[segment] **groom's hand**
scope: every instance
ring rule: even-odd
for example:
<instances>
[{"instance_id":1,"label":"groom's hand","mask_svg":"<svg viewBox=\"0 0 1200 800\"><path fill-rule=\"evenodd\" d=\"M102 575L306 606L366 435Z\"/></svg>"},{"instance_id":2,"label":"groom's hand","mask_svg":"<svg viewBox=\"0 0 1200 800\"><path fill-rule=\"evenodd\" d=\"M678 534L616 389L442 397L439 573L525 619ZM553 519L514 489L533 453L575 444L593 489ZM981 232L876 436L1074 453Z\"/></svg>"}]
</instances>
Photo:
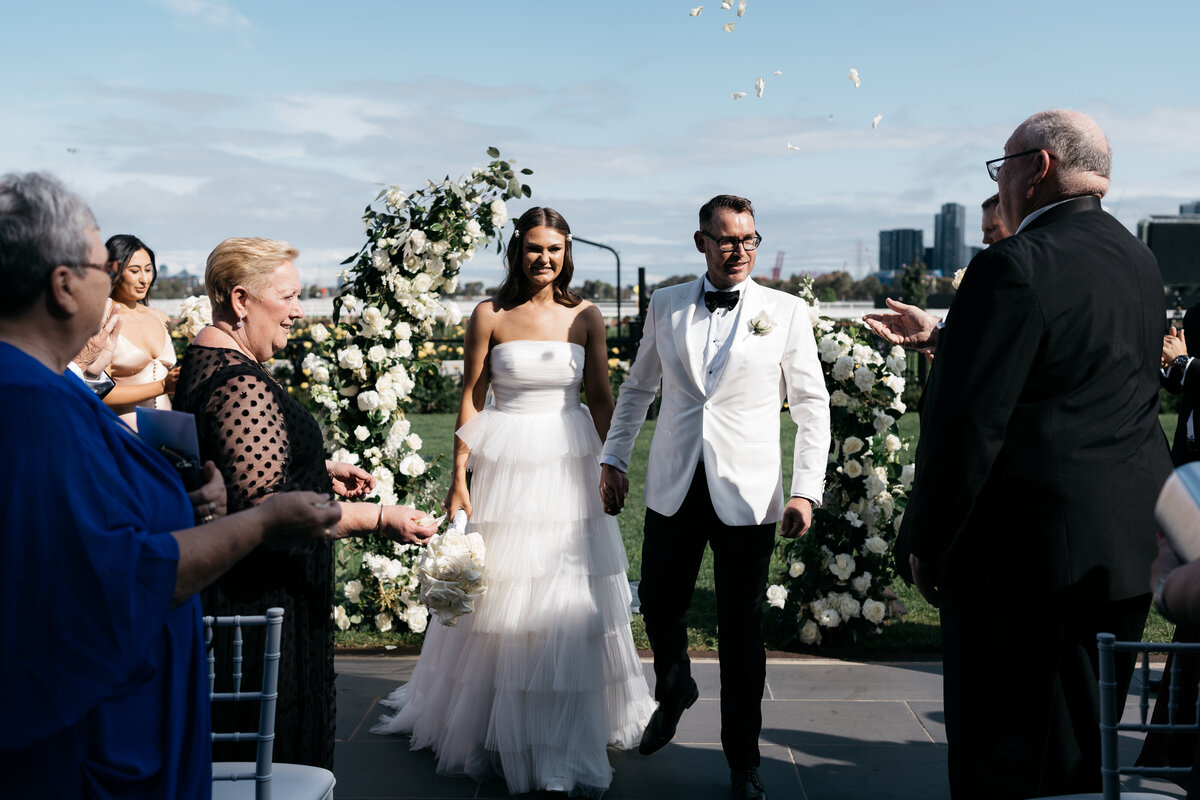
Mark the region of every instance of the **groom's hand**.
<instances>
[{"instance_id":1,"label":"groom's hand","mask_svg":"<svg viewBox=\"0 0 1200 800\"><path fill-rule=\"evenodd\" d=\"M781 537L790 539L797 538L804 534L811 525L812 511L812 504L807 498L799 497L794 497L786 504L779 534Z\"/></svg>"},{"instance_id":2,"label":"groom's hand","mask_svg":"<svg viewBox=\"0 0 1200 800\"><path fill-rule=\"evenodd\" d=\"M599 490L605 513L612 516L617 515L622 509L629 490L629 483L626 474L617 468L609 464L602 464Z\"/></svg>"}]
</instances>

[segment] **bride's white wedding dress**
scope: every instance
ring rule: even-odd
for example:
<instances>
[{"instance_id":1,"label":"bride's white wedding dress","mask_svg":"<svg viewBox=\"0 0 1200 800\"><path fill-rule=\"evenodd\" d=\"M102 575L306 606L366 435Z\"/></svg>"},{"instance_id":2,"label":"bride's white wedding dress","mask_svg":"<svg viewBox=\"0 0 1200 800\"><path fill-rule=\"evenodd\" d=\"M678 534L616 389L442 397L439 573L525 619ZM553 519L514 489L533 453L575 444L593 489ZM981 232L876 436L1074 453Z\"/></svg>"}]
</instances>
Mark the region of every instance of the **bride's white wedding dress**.
<instances>
[{"instance_id":1,"label":"bride's white wedding dress","mask_svg":"<svg viewBox=\"0 0 1200 800\"><path fill-rule=\"evenodd\" d=\"M457 431L471 452L473 512L467 530L478 530L486 541L486 592L473 613L459 618L456 628L443 626L433 616L413 678L383 702L399 711L371 729L377 733L412 733L412 749L433 748L439 774L465 774L478 779L501 772L512 794L556 788L581 796L600 796L612 782L606 746L635 747L654 706L632 639L626 557L615 519L604 514L598 494L600 442L589 411L579 402L585 348L569 342L520 340L494 345L489 359L494 402Z\"/></svg>"}]
</instances>

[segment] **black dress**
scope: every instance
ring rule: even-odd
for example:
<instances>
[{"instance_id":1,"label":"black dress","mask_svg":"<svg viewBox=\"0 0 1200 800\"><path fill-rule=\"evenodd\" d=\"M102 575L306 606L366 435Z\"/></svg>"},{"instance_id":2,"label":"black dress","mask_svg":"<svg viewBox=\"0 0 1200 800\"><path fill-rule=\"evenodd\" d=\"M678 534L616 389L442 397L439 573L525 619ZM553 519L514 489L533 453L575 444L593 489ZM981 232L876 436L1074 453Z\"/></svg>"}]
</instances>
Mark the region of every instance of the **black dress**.
<instances>
[{"instance_id":1,"label":"black dress","mask_svg":"<svg viewBox=\"0 0 1200 800\"><path fill-rule=\"evenodd\" d=\"M207 615L255 615L274 605L284 609L274 761L332 768L335 732L335 703L332 610L334 578L331 543L322 541L297 544L263 543L202 593L202 608ZM298 490L332 493L319 425L257 362L236 350L190 345L184 357L174 402L175 409L195 414L202 459L213 460L225 479L230 514L247 508L271 493ZM213 729L221 732L258 730L258 710L254 703L214 704ZM258 690L262 666L262 643L255 637L246 638L243 690ZM215 745L216 760L254 760L253 744ZM218 651L231 658L230 647L222 643ZM230 664L217 675L231 674Z\"/></svg>"}]
</instances>

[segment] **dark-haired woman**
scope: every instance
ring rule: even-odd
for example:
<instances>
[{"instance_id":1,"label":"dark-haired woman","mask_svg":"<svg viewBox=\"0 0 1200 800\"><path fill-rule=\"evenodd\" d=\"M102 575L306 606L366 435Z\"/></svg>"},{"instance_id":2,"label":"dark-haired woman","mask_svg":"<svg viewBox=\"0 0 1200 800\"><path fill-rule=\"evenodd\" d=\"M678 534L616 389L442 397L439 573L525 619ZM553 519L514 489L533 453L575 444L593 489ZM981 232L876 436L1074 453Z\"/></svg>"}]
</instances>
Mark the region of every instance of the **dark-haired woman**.
<instances>
[{"instance_id":1,"label":"dark-haired woman","mask_svg":"<svg viewBox=\"0 0 1200 800\"><path fill-rule=\"evenodd\" d=\"M385 702L400 711L377 726L375 732L411 732L413 749L430 747L436 752L439 774L503 775L511 793L562 791L579 796L600 796L612 782L606 746L635 747L654 708L631 636L627 561L615 519L604 514L598 492L600 450L612 415L604 321L598 309L569 291L572 268L570 228L553 208L532 208L519 219L507 251L507 276L497 295L476 307L466 330L464 382L456 435L454 472L445 507L450 515L462 507L487 544L487 593L455 627L443 627L434 616L413 678ZM484 405L490 383L495 405ZM581 382L589 405L579 404Z\"/></svg>"},{"instance_id":2,"label":"dark-haired woman","mask_svg":"<svg viewBox=\"0 0 1200 800\"><path fill-rule=\"evenodd\" d=\"M108 370L116 386L104 398L105 403L136 431L136 410L138 406L169 410L179 372L165 312L148 307L149 293L156 277L156 265L153 251L134 235L119 234L110 237L106 243L110 267L115 269L110 297L122 319L122 327Z\"/></svg>"}]
</instances>

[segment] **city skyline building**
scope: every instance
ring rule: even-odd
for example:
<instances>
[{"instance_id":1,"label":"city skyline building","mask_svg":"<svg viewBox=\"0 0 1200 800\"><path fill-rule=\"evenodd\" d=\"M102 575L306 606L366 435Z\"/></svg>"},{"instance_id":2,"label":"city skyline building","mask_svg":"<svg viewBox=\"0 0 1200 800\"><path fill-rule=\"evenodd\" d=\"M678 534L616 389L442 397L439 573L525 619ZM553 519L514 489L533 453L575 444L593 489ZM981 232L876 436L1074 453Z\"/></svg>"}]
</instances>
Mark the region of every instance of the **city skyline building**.
<instances>
[{"instance_id":1,"label":"city skyline building","mask_svg":"<svg viewBox=\"0 0 1200 800\"><path fill-rule=\"evenodd\" d=\"M947 203L942 205L941 210L935 217L934 245L933 262L930 266L932 270L944 276L953 275L955 271L967 265L968 261L965 240L965 228L966 208L960 203Z\"/></svg>"},{"instance_id":2,"label":"city skyline building","mask_svg":"<svg viewBox=\"0 0 1200 800\"><path fill-rule=\"evenodd\" d=\"M923 237L925 232L920 229L893 229L879 231L879 271L884 272L895 272L923 257L925 250Z\"/></svg>"}]
</instances>

